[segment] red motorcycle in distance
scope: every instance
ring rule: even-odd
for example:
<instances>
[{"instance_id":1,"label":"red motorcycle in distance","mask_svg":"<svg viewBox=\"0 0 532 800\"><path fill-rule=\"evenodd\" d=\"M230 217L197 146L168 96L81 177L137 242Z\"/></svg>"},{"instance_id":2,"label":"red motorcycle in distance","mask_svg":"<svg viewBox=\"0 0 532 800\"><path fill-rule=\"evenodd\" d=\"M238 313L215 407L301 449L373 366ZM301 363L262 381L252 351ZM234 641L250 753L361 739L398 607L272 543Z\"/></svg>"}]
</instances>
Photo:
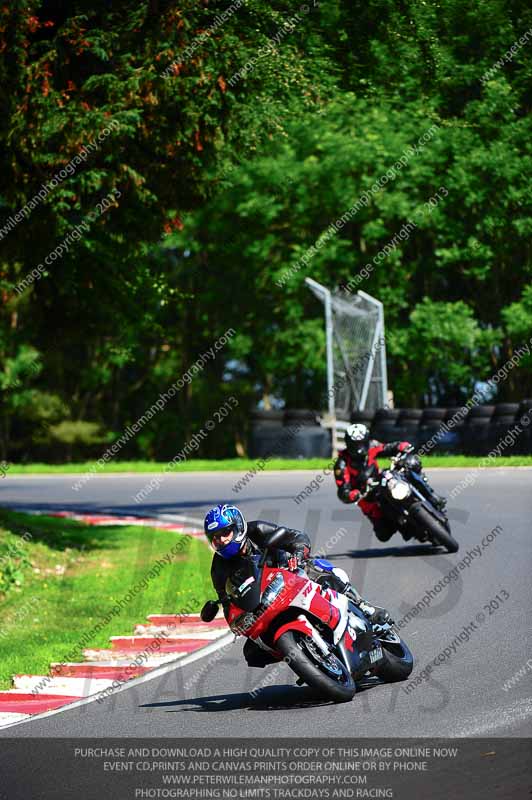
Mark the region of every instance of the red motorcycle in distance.
<instances>
[{"instance_id":1,"label":"red motorcycle in distance","mask_svg":"<svg viewBox=\"0 0 532 800\"><path fill-rule=\"evenodd\" d=\"M413 670L413 657L407 646L394 631L392 625L373 625L347 595L335 591L329 584L337 577L347 582L347 574L324 559L310 559L306 568L311 577L303 570L292 571L275 563L279 561L279 552L266 549L263 554L245 558L227 582L225 600L229 600L228 623L234 634L248 637L280 662L284 660L298 676L298 685L305 683L319 691L325 698L338 702L350 701L356 693L356 682L369 675L377 676L387 682L405 680ZM203 621L210 622L218 613L219 601L206 602L201 613ZM276 533L272 535L268 546L274 546Z\"/></svg>"}]
</instances>

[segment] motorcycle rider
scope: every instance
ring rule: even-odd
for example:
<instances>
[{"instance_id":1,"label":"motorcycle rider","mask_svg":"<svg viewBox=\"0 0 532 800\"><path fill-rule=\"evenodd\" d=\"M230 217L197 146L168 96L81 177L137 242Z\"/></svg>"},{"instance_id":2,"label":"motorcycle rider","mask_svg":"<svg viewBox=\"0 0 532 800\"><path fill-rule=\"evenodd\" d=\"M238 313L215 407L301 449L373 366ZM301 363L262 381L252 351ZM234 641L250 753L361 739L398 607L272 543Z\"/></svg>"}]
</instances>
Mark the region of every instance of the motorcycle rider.
<instances>
[{"instance_id":1,"label":"motorcycle rider","mask_svg":"<svg viewBox=\"0 0 532 800\"><path fill-rule=\"evenodd\" d=\"M377 458L381 456L387 458L414 450L413 445L406 441L397 441L386 444L370 439L370 433L366 425L354 422L345 432L345 449L340 452L334 467L335 482L338 488L338 497L344 503L348 504L357 502L362 512L371 520L376 537L383 542L388 541L395 532L397 527L394 521L385 517L378 501L377 490L369 492L367 497L361 497L367 490L368 480L376 481L381 477ZM434 493L426 481L426 489L437 508L442 509L445 504L445 499ZM403 538L407 541L411 536L402 532Z\"/></svg>"},{"instance_id":2,"label":"motorcycle rider","mask_svg":"<svg viewBox=\"0 0 532 800\"><path fill-rule=\"evenodd\" d=\"M204 531L210 546L214 553L211 569L211 578L226 617L230 603L226 595L226 581L241 564L243 559L264 551L271 534L282 532L271 550L275 551L279 565L295 571L303 567L311 553L311 543L308 535L304 532L260 520L247 521L240 509L229 504L219 504L209 510L204 521ZM359 608L375 625L392 621L386 609L373 607L362 599L351 584L339 580L336 575L331 575L327 582L335 590L341 592L351 591ZM243 652L249 666L262 667L277 660L248 638L245 643Z\"/></svg>"}]
</instances>

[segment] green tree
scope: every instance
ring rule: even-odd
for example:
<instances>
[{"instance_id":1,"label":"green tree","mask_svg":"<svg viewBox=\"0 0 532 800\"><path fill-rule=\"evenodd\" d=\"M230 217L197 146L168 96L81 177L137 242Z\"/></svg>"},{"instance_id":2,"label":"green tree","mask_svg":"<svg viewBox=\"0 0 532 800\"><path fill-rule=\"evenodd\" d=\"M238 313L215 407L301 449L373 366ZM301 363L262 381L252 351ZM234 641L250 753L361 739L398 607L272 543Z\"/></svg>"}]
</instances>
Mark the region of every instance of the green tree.
<instances>
[{"instance_id":1,"label":"green tree","mask_svg":"<svg viewBox=\"0 0 532 800\"><path fill-rule=\"evenodd\" d=\"M445 397L461 391L511 356L521 334L511 321L528 302L522 292L531 281L528 175L531 167L530 46L523 45L508 61L502 56L532 25L532 10L521 0L362 1L324 0L306 12L286 0L245 0L220 22L230 3L164 0L126 0L117 7L102 0L56 5L43 0L16 0L0 9L0 172L0 372L11 372L21 353L38 351L41 370L14 393L0 397L3 452L21 458L55 452L51 430L96 432L104 438L130 424L231 325L238 333L227 346L123 451L123 456L171 457L230 393L239 397L239 408L202 443L201 455L229 454L242 447L249 407L278 395L289 405L317 406L323 402L324 343L322 309L303 284L306 273L332 287L347 283L380 252L409 219L416 226L371 273L362 287L385 302L391 379L398 404L423 401L430 383ZM300 258L411 146L416 154L302 267ZM410 359L415 327L431 354L438 342L463 363ZM515 399L531 384L515 375L500 390ZM455 334L441 340L444 321L454 321ZM38 266L37 276L20 292L20 283ZM426 204L442 187L436 206ZM48 255L67 242L61 256ZM46 194L30 207L43 186ZM419 138L434 130L421 148Z\"/></svg>"}]
</instances>

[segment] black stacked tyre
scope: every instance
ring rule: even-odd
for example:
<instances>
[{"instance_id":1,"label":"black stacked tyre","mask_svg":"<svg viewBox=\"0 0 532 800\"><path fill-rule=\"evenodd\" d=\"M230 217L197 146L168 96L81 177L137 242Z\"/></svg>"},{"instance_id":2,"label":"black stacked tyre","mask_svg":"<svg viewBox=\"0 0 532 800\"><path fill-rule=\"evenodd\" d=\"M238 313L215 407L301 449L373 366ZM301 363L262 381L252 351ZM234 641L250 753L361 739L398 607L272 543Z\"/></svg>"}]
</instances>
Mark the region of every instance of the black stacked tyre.
<instances>
[{"instance_id":1,"label":"black stacked tyre","mask_svg":"<svg viewBox=\"0 0 532 800\"><path fill-rule=\"evenodd\" d=\"M278 426L282 425L284 416L284 411L280 410L266 410L258 409L250 413L250 421L252 425L263 425Z\"/></svg>"},{"instance_id":2,"label":"black stacked tyre","mask_svg":"<svg viewBox=\"0 0 532 800\"><path fill-rule=\"evenodd\" d=\"M419 425L417 444L418 447L422 447L427 446L427 454L437 451L442 439L445 435L445 431L442 427L446 414L446 408L424 408Z\"/></svg>"},{"instance_id":3,"label":"black stacked tyre","mask_svg":"<svg viewBox=\"0 0 532 800\"><path fill-rule=\"evenodd\" d=\"M316 411L305 409L285 409L283 420L285 426L298 427L313 427L321 425L319 415Z\"/></svg>"},{"instance_id":4,"label":"black stacked tyre","mask_svg":"<svg viewBox=\"0 0 532 800\"><path fill-rule=\"evenodd\" d=\"M259 409L252 412L250 416L251 428L249 440L249 454L251 458L261 458L266 457L276 450L279 446L283 432L283 411L272 410L268 411Z\"/></svg>"},{"instance_id":5,"label":"black stacked tyre","mask_svg":"<svg viewBox=\"0 0 532 800\"><path fill-rule=\"evenodd\" d=\"M289 458L298 458L330 457L331 449L331 432L321 426L319 414L315 410L301 409L287 409L284 414L285 437L283 437L282 456Z\"/></svg>"},{"instance_id":6,"label":"black stacked tyre","mask_svg":"<svg viewBox=\"0 0 532 800\"><path fill-rule=\"evenodd\" d=\"M502 445L506 447L504 440L516 424L519 407L519 403L497 403L495 407L494 413L492 417L488 433L488 440L487 449L488 453L493 452ZM518 448L518 436L515 441L516 443L512 448L512 453L517 452Z\"/></svg>"},{"instance_id":7,"label":"black stacked tyre","mask_svg":"<svg viewBox=\"0 0 532 800\"><path fill-rule=\"evenodd\" d=\"M401 409L398 417L395 435L396 439L409 442L415 446L417 446L419 439L419 428L423 413L422 409L405 408L407 409Z\"/></svg>"},{"instance_id":8,"label":"black stacked tyre","mask_svg":"<svg viewBox=\"0 0 532 800\"><path fill-rule=\"evenodd\" d=\"M528 455L532 454L532 398L522 400L519 405L519 409L516 418L516 422L519 426L520 430L516 447L517 453Z\"/></svg>"},{"instance_id":9,"label":"black stacked tyre","mask_svg":"<svg viewBox=\"0 0 532 800\"><path fill-rule=\"evenodd\" d=\"M463 442L464 438L465 420L467 416L467 412L462 405L457 407L447 407L444 422L447 429L443 436L439 440L438 447L438 451L443 452L461 454L465 451Z\"/></svg>"},{"instance_id":10,"label":"black stacked tyre","mask_svg":"<svg viewBox=\"0 0 532 800\"><path fill-rule=\"evenodd\" d=\"M463 431L463 447L465 455L485 455L489 450L490 434L490 425L495 407L492 405L474 406L469 412Z\"/></svg>"},{"instance_id":11,"label":"black stacked tyre","mask_svg":"<svg viewBox=\"0 0 532 800\"><path fill-rule=\"evenodd\" d=\"M397 422L400 413L398 409L383 408L376 410L371 431L372 437L384 443L395 441L398 433Z\"/></svg>"}]
</instances>

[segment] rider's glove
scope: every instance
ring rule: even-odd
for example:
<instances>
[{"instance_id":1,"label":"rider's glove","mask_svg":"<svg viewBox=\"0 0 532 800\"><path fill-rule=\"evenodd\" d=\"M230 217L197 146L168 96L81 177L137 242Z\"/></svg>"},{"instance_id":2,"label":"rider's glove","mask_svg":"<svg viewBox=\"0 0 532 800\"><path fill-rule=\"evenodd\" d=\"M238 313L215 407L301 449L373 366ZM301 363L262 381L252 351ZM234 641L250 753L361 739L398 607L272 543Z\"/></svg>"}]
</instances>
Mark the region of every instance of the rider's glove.
<instances>
[{"instance_id":1,"label":"rider's glove","mask_svg":"<svg viewBox=\"0 0 532 800\"><path fill-rule=\"evenodd\" d=\"M399 452L403 453L404 454L413 452L415 448L412 444L406 441L404 441L399 444L398 448Z\"/></svg>"},{"instance_id":2,"label":"rider's glove","mask_svg":"<svg viewBox=\"0 0 532 800\"><path fill-rule=\"evenodd\" d=\"M310 548L305 545L297 549L290 557L288 563L288 568L291 570L296 570L304 566L310 554Z\"/></svg>"},{"instance_id":3,"label":"rider's glove","mask_svg":"<svg viewBox=\"0 0 532 800\"><path fill-rule=\"evenodd\" d=\"M341 501L347 504L353 503L357 501L360 497L360 493L357 489L352 489L348 486L342 486L338 491L338 496Z\"/></svg>"}]
</instances>

